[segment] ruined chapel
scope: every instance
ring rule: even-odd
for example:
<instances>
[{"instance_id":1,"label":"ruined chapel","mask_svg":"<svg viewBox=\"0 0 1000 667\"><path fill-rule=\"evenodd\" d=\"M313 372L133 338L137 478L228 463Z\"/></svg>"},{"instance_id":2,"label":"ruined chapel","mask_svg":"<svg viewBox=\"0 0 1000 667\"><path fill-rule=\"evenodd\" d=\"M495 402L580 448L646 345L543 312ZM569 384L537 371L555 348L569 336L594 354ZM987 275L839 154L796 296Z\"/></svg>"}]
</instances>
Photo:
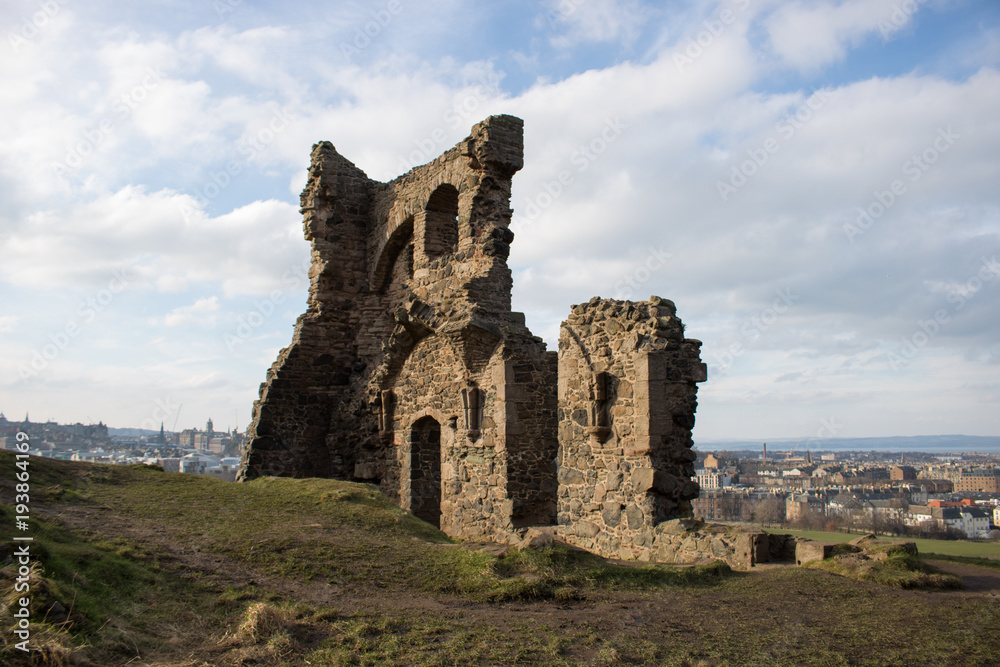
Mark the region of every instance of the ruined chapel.
<instances>
[{"instance_id":1,"label":"ruined chapel","mask_svg":"<svg viewBox=\"0 0 1000 667\"><path fill-rule=\"evenodd\" d=\"M553 526L564 540L608 556L664 559L681 546L660 538L665 526L690 515L689 501L698 495L691 450L697 383L707 379L697 340L686 339L672 301L655 297L641 303L598 298L572 307L561 328L557 353L526 328L523 314L511 311L511 273L506 263L512 241L510 195L512 177L523 165L522 120L502 114L477 123L467 137L439 157L387 183L374 181L326 142L315 144L301 203L305 236L312 248L308 307L297 321L292 340L269 369L254 410L239 474L242 480L263 476L328 477L373 483L408 510L454 537L506 541L535 526Z\"/></svg>"}]
</instances>

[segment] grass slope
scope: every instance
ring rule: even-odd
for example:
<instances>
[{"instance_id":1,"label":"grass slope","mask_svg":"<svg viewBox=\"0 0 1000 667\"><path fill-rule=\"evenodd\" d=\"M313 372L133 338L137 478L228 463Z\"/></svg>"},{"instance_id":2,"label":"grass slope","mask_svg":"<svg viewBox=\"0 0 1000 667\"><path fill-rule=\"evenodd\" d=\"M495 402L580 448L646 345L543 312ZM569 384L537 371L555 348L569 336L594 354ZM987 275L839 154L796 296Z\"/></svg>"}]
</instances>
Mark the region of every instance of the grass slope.
<instances>
[{"instance_id":1,"label":"grass slope","mask_svg":"<svg viewBox=\"0 0 1000 667\"><path fill-rule=\"evenodd\" d=\"M33 664L168 665L173 667L211 665L606 665L663 664L705 667L717 665L990 665L1000 656L1000 639L988 629L1000 620L998 602L985 596L901 591L803 568L777 568L751 574L731 573L724 565L695 568L620 565L568 548L490 554L454 544L441 533L399 509L372 487L330 480L263 479L240 485L137 466L114 467L31 459L31 502L35 565L31 575ZM16 570L10 542L2 543L3 634L0 663L29 664L12 646L10 592ZM0 451L0 499L13 499L13 456ZM0 503L0 525L12 526L12 507Z\"/></svg>"}]
</instances>

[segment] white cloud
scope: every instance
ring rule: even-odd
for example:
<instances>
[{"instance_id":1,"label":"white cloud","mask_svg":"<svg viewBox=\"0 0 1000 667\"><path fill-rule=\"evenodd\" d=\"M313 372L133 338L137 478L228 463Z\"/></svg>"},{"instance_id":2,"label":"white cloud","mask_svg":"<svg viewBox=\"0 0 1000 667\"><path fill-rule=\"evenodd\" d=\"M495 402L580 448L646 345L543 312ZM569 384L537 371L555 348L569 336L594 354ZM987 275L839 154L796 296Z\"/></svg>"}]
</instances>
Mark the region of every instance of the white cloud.
<instances>
[{"instance_id":1,"label":"white cloud","mask_svg":"<svg viewBox=\"0 0 1000 667\"><path fill-rule=\"evenodd\" d=\"M543 17L538 18L539 25L558 31L551 39L552 44L558 48L570 48L582 43L605 42L614 41L626 43L633 39L645 20L652 11L636 0L549 0Z\"/></svg>"},{"instance_id":2,"label":"white cloud","mask_svg":"<svg viewBox=\"0 0 1000 667\"><path fill-rule=\"evenodd\" d=\"M870 78L858 62L829 82L824 71L867 41L881 39L880 21L891 17L895 1L751 2L691 57L687 47L729 3L695 2L674 13L634 0L559 1L546 8L573 7L540 34L502 5L451 4L434 14L407 6L349 63L339 48L371 19L371 6L358 2L312 12L307 20L248 6L225 18L241 28L184 21L162 26L74 5L12 57L0 58L0 200L1 281L10 286L19 309L45 298L58 311L49 321L0 319L7 340L0 364L15 370L86 299L106 288L116 269L132 275L127 289L71 345L24 396L77 410L74 393L121 394L119 420L146 419L151 408L132 396L150 385L221 414L241 405L244 423L258 385L303 304L309 255L297 206L312 143L326 139L372 177L385 181L449 148L489 113L512 113L525 119L525 168L514 178L514 300L536 332L553 340L570 304L617 293L624 276L638 281L633 298L655 293L676 300L690 335L704 339L703 357L714 364L736 342L746 350L702 389L698 432L722 434L741 421L765 434L769 422L806 430L832 410L861 435L875 434L887 413L896 425L911 423L914 411L959 415L982 432L985 411L950 397L960 378L987 385L984 369L1000 360L994 337L1000 294L993 281L975 292L968 283L985 254L1000 253L1000 130L994 121L1000 90L995 54L997 28L986 19L972 46L956 40L947 56L975 74L930 76L917 55L909 73ZM928 150L947 127L959 136L853 244L843 228L905 172L904 162ZM889 369L886 356L954 294L967 302L898 374ZM227 327L272 290L289 299L235 354L222 341ZM799 301L765 330L753 325L782 289L792 289ZM777 145L726 201L717 191L771 140ZM90 141L82 164L57 178L51 166ZM115 105L142 85L151 68L160 73L123 116ZM889 51L923 26L907 17L883 48ZM654 271L642 272L652 248L672 256ZM275 113L287 109L289 120L274 130ZM946 424L928 415L928 433ZM114 125L91 142L105 118ZM629 62L610 54L643 53ZM827 98L809 107L814 89ZM553 190L564 170L572 179Z\"/></svg>"},{"instance_id":3,"label":"white cloud","mask_svg":"<svg viewBox=\"0 0 1000 667\"><path fill-rule=\"evenodd\" d=\"M211 326L215 321L215 313L219 310L218 297L214 296L199 299L189 306L180 307L173 310L165 316L163 322L166 327L180 327L194 325L204 325Z\"/></svg>"},{"instance_id":4,"label":"white cloud","mask_svg":"<svg viewBox=\"0 0 1000 667\"><path fill-rule=\"evenodd\" d=\"M273 200L248 204L215 218L205 215L191 199L166 190L150 193L135 187L127 187L65 210L50 210L36 213L24 228L13 233L7 243L12 253L11 261L5 263L0 271L11 284L54 287L103 286L118 268L129 267L143 284L154 285L162 292L178 291L186 283L220 281L225 294L262 294L288 286L290 272L299 276L301 264L308 255L308 244L302 239L300 217L293 205Z\"/></svg>"},{"instance_id":5,"label":"white cloud","mask_svg":"<svg viewBox=\"0 0 1000 667\"><path fill-rule=\"evenodd\" d=\"M165 275L156 279L155 284L158 291L162 293L172 293L183 292L188 289L188 283L185 278L174 275Z\"/></svg>"},{"instance_id":6,"label":"white cloud","mask_svg":"<svg viewBox=\"0 0 1000 667\"><path fill-rule=\"evenodd\" d=\"M889 36L907 25L914 14L899 10L900 0L842 0L838 2L831 1L821 2L794 2L781 5L765 22L772 48L785 65L807 71L841 60L850 46L856 45L873 33Z\"/></svg>"},{"instance_id":7,"label":"white cloud","mask_svg":"<svg viewBox=\"0 0 1000 667\"><path fill-rule=\"evenodd\" d=\"M20 317L7 315L5 316L0 316L0 333L9 333L15 330L20 320Z\"/></svg>"}]
</instances>

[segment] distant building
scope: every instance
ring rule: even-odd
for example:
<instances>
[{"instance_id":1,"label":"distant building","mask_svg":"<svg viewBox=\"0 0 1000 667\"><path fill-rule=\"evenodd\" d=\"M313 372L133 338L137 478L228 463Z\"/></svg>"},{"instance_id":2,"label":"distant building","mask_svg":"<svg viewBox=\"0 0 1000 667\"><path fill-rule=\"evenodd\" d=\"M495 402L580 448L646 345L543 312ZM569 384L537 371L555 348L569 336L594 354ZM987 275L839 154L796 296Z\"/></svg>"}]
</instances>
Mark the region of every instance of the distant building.
<instances>
[{"instance_id":1,"label":"distant building","mask_svg":"<svg viewBox=\"0 0 1000 667\"><path fill-rule=\"evenodd\" d=\"M954 489L954 485L950 480L919 479L919 485L921 490L927 493L937 494L938 493L951 493Z\"/></svg>"},{"instance_id":2,"label":"distant building","mask_svg":"<svg viewBox=\"0 0 1000 667\"><path fill-rule=\"evenodd\" d=\"M956 485L956 492L1000 493L1000 470L983 470L969 473L964 473L960 476Z\"/></svg>"},{"instance_id":3,"label":"distant building","mask_svg":"<svg viewBox=\"0 0 1000 667\"><path fill-rule=\"evenodd\" d=\"M854 494L850 493L841 493L829 500L827 508L827 514L831 516L846 516L861 510L864 502Z\"/></svg>"},{"instance_id":4,"label":"distant building","mask_svg":"<svg viewBox=\"0 0 1000 667\"><path fill-rule=\"evenodd\" d=\"M977 507L964 507L958 509L962 520L962 526L960 530L965 533L967 537L974 538L984 538L990 529L989 513L984 509Z\"/></svg>"},{"instance_id":5,"label":"distant building","mask_svg":"<svg viewBox=\"0 0 1000 667\"><path fill-rule=\"evenodd\" d=\"M722 466L720 459L715 456L716 455L709 453L705 458L703 465L704 469L709 470L716 470Z\"/></svg>"},{"instance_id":6,"label":"distant building","mask_svg":"<svg viewBox=\"0 0 1000 667\"><path fill-rule=\"evenodd\" d=\"M975 502L970 499L964 499L957 501L950 501L938 499L932 499L925 504L930 507L958 507L975 506Z\"/></svg>"},{"instance_id":7,"label":"distant building","mask_svg":"<svg viewBox=\"0 0 1000 667\"><path fill-rule=\"evenodd\" d=\"M176 457L166 457L158 459L158 464L163 468L165 472L180 472L180 458Z\"/></svg>"},{"instance_id":8,"label":"distant building","mask_svg":"<svg viewBox=\"0 0 1000 667\"><path fill-rule=\"evenodd\" d=\"M787 521L792 522L804 517L811 513L824 514L824 504L821 498L808 494L802 494L790 494L786 500L785 512Z\"/></svg>"},{"instance_id":9,"label":"distant building","mask_svg":"<svg viewBox=\"0 0 1000 667\"><path fill-rule=\"evenodd\" d=\"M903 517L904 523L911 526L918 526L924 528L935 526L942 528L948 528L959 531L969 538L984 538L989 531L989 513L984 509L972 506L952 507L939 507L910 505Z\"/></svg>"},{"instance_id":10,"label":"distant building","mask_svg":"<svg viewBox=\"0 0 1000 667\"><path fill-rule=\"evenodd\" d=\"M900 481L917 480L917 472L912 466L897 465L890 469L890 479L893 481Z\"/></svg>"},{"instance_id":11,"label":"distant building","mask_svg":"<svg viewBox=\"0 0 1000 667\"><path fill-rule=\"evenodd\" d=\"M839 471L828 476L828 483L835 485L844 486L858 483L856 474L850 471Z\"/></svg>"},{"instance_id":12,"label":"distant building","mask_svg":"<svg viewBox=\"0 0 1000 667\"><path fill-rule=\"evenodd\" d=\"M209 418L204 431L196 429L186 429L178 435L178 446L191 448L219 455L223 454L229 446L242 444L243 436L234 429L230 432L225 431L215 432L213 421Z\"/></svg>"},{"instance_id":13,"label":"distant building","mask_svg":"<svg viewBox=\"0 0 1000 667\"><path fill-rule=\"evenodd\" d=\"M707 469L697 474L697 481L701 489L716 489L730 486L732 479L730 475Z\"/></svg>"}]
</instances>

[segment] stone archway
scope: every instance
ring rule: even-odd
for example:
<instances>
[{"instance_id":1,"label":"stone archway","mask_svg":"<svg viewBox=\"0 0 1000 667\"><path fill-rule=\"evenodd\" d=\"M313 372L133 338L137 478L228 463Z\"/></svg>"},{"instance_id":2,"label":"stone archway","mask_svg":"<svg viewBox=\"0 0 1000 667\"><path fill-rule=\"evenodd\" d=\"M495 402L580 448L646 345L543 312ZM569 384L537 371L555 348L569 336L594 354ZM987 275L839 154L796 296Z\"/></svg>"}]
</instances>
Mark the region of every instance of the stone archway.
<instances>
[{"instance_id":1,"label":"stone archway","mask_svg":"<svg viewBox=\"0 0 1000 667\"><path fill-rule=\"evenodd\" d=\"M433 417L425 416L412 425L410 433L410 490L411 494L410 507L415 516L440 528L441 510L441 426Z\"/></svg>"}]
</instances>

